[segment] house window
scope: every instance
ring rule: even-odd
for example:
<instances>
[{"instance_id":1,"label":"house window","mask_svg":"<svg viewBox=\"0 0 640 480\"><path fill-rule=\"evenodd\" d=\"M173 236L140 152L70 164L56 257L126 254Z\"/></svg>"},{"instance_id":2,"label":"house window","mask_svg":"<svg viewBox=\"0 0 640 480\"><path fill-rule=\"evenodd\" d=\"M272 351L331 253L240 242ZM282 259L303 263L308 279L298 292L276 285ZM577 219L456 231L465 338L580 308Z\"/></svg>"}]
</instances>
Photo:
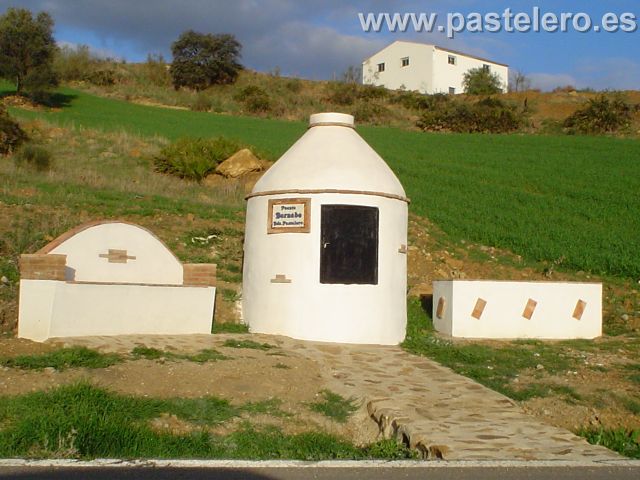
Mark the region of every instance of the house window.
<instances>
[{"instance_id":1,"label":"house window","mask_svg":"<svg viewBox=\"0 0 640 480\"><path fill-rule=\"evenodd\" d=\"M456 56L452 55L449 55L448 58L448 64L451 65L456 65L457 61L456 60Z\"/></svg>"},{"instance_id":2,"label":"house window","mask_svg":"<svg viewBox=\"0 0 640 480\"><path fill-rule=\"evenodd\" d=\"M454 95L456 92L456 88L454 87L449 87L449 93L450 95Z\"/></svg>"},{"instance_id":3,"label":"house window","mask_svg":"<svg viewBox=\"0 0 640 480\"><path fill-rule=\"evenodd\" d=\"M385 70L385 63L379 63L377 66L377 71L380 72L384 72Z\"/></svg>"},{"instance_id":4,"label":"house window","mask_svg":"<svg viewBox=\"0 0 640 480\"><path fill-rule=\"evenodd\" d=\"M483 69L485 72L489 72L490 70L490 65L486 64L483 64Z\"/></svg>"},{"instance_id":5,"label":"house window","mask_svg":"<svg viewBox=\"0 0 640 480\"><path fill-rule=\"evenodd\" d=\"M405 57L401 59L402 68L403 67L409 66L409 57Z\"/></svg>"}]
</instances>

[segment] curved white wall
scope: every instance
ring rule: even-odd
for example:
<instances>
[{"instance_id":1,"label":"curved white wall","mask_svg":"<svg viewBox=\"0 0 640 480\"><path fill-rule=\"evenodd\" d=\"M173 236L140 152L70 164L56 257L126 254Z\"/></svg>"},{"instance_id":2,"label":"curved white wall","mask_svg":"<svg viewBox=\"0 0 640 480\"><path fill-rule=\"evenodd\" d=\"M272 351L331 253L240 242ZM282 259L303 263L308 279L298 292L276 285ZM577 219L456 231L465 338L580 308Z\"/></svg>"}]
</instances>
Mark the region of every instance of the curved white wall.
<instances>
[{"instance_id":1,"label":"curved white wall","mask_svg":"<svg viewBox=\"0 0 640 480\"><path fill-rule=\"evenodd\" d=\"M406 254L398 251L407 244L407 202L371 195L321 193L317 194L274 195L253 197L248 200L246 221L243 284L243 317L252 332L286 335L297 339L345 343L396 344L404 340L406 324ZM321 208L323 204L357 205L379 207L378 285L367 285L320 284L320 258ZM267 234L268 199L302 197L311 199L310 233ZM284 274L292 283L271 283L277 274Z\"/></svg>"},{"instance_id":2,"label":"curved white wall","mask_svg":"<svg viewBox=\"0 0 640 480\"><path fill-rule=\"evenodd\" d=\"M53 248L47 253L67 255L67 280L94 282L138 283L181 285L183 280L183 268L180 262L164 244L146 229L131 224L114 222L95 225L80 231ZM110 263L107 258L99 256L107 254L110 249L115 250L126 250L127 255L136 257L124 263Z\"/></svg>"}]
</instances>

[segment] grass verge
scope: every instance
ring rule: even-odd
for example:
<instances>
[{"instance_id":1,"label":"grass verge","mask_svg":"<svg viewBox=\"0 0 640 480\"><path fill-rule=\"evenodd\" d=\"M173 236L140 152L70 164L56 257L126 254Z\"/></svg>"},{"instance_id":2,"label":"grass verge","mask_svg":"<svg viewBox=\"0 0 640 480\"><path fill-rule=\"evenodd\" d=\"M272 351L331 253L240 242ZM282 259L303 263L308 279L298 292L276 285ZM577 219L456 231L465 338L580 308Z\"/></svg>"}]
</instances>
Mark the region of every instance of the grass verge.
<instances>
[{"instance_id":1,"label":"grass verge","mask_svg":"<svg viewBox=\"0 0 640 480\"><path fill-rule=\"evenodd\" d=\"M631 458L640 459L640 430L610 429L601 429L584 429L577 432L582 436L586 438L589 443L596 445L600 445L617 452L627 457Z\"/></svg>"},{"instance_id":2,"label":"grass verge","mask_svg":"<svg viewBox=\"0 0 640 480\"><path fill-rule=\"evenodd\" d=\"M562 349L534 340L515 341L499 346L490 346L474 343L456 343L437 337L428 318L417 299L411 297L408 302L408 316L407 335L402 347L411 353L429 357L459 373L472 379L515 400L522 401L535 397L547 396L554 391L574 400L579 396L573 391L564 387L552 385L532 384L522 388L515 387L513 381L521 371L543 369L548 373L566 372L574 364L575 359L563 353Z\"/></svg>"},{"instance_id":3,"label":"grass verge","mask_svg":"<svg viewBox=\"0 0 640 480\"><path fill-rule=\"evenodd\" d=\"M249 349L253 349L266 351L277 347L274 345L266 343L261 343L250 340L229 339L224 342L223 346L231 348Z\"/></svg>"},{"instance_id":4,"label":"grass verge","mask_svg":"<svg viewBox=\"0 0 640 480\"><path fill-rule=\"evenodd\" d=\"M310 403L309 408L313 411L320 413L340 423L345 423L348 419L357 409L354 398L346 399L340 395L328 390L324 390L320 393L322 397L322 400Z\"/></svg>"},{"instance_id":5,"label":"grass verge","mask_svg":"<svg viewBox=\"0 0 640 480\"><path fill-rule=\"evenodd\" d=\"M211 458L320 460L327 459L410 458L413 454L400 445L386 441L362 448L356 447L347 441L324 433L306 433L288 436L275 428L256 429L246 422L239 430L225 436L213 434L205 427L218 424L240 414L242 407L235 407L223 400L210 397L197 399L174 399L164 400L123 396L83 383L50 390L11 397L0 397L0 457L61 458ZM148 421L168 413L192 423L195 429L190 433L178 434L154 430ZM248 411L257 411L254 404ZM261 409L274 407L262 405Z\"/></svg>"},{"instance_id":6,"label":"grass verge","mask_svg":"<svg viewBox=\"0 0 640 480\"><path fill-rule=\"evenodd\" d=\"M54 368L57 370L64 370L70 368L104 368L120 362L123 360L119 355L110 353L108 354L102 353L83 347L69 347L38 355L23 355L10 358L0 358L0 365L11 368L18 368L26 370L41 370L45 368Z\"/></svg>"},{"instance_id":7,"label":"grass verge","mask_svg":"<svg viewBox=\"0 0 640 480\"><path fill-rule=\"evenodd\" d=\"M212 361L225 360L230 358L213 349L204 349L194 354L181 354L165 351L150 347L138 346L131 351L131 355L136 359L159 360L185 360L200 363L204 363Z\"/></svg>"}]
</instances>

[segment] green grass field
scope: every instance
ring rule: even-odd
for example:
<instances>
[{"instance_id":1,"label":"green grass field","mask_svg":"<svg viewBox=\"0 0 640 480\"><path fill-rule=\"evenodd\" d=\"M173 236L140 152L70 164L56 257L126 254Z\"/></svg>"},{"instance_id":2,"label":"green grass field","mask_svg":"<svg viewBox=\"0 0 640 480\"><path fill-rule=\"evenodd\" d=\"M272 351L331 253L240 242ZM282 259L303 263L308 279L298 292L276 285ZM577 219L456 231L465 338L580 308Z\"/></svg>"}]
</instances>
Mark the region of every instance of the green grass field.
<instances>
[{"instance_id":1,"label":"green grass field","mask_svg":"<svg viewBox=\"0 0 640 480\"><path fill-rule=\"evenodd\" d=\"M455 239L464 239L508 249L533 261L552 261L564 268L625 277L640 278L640 177L640 141L599 137L563 137L520 135L489 135L429 134L377 127L362 127L357 130L383 156L398 175L412 201L412 212L428 217ZM228 136L254 145L273 158L277 158L306 130L304 123L222 115L144 106L94 96L71 89L61 89L58 100L61 107L45 113L13 109L11 113L23 119L43 118L54 123L109 130L122 130L144 136L161 136L173 139L183 136Z\"/></svg>"}]
</instances>

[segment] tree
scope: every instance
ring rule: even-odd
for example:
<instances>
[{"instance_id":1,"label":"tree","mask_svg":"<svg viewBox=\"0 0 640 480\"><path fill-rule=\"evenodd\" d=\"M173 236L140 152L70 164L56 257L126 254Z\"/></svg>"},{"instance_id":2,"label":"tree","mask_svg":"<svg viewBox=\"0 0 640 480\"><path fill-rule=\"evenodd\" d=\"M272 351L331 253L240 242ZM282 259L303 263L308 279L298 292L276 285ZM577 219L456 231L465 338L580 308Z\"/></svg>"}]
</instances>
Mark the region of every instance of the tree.
<instances>
[{"instance_id":1,"label":"tree","mask_svg":"<svg viewBox=\"0 0 640 480\"><path fill-rule=\"evenodd\" d=\"M233 83L236 79L239 71L242 67L238 62L240 55L241 45L232 34L203 34L190 30L181 34L177 41L172 44L173 61L170 70L175 88L186 87L202 90L214 84L222 84Z\"/></svg>"},{"instance_id":2,"label":"tree","mask_svg":"<svg viewBox=\"0 0 640 480\"><path fill-rule=\"evenodd\" d=\"M471 69L464 74L463 79L463 85L465 93L473 95L490 95L503 92L503 86L500 78L496 73L492 72L488 68L478 67L479 68Z\"/></svg>"},{"instance_id":3,"label":"tree","mask_svg":"<svg viewBox=\"0 0 640 480\"><path fill-rule=\"evenodd\" d=\"M529 90L531 87L531 80L522 72L515 70L511 71L510 70L509 89L510 92L523 92Z\"/></svg>"},{"instance_id":4,"label":"tree","mask_svg":"<svg viewBox=\"0 0 640 480\"><path fill-rule=\"evenodd\" d=\"M0 76L9 80L15 82L17 94L21 94L25 90L35 93L41 92L57 84L57 79L52 67L56 46L52 31L54 22L50 15L45 12L39 12L35 18L29 10L23 9L10 8L0 18Z\"/></svg>"}]
</instances>

